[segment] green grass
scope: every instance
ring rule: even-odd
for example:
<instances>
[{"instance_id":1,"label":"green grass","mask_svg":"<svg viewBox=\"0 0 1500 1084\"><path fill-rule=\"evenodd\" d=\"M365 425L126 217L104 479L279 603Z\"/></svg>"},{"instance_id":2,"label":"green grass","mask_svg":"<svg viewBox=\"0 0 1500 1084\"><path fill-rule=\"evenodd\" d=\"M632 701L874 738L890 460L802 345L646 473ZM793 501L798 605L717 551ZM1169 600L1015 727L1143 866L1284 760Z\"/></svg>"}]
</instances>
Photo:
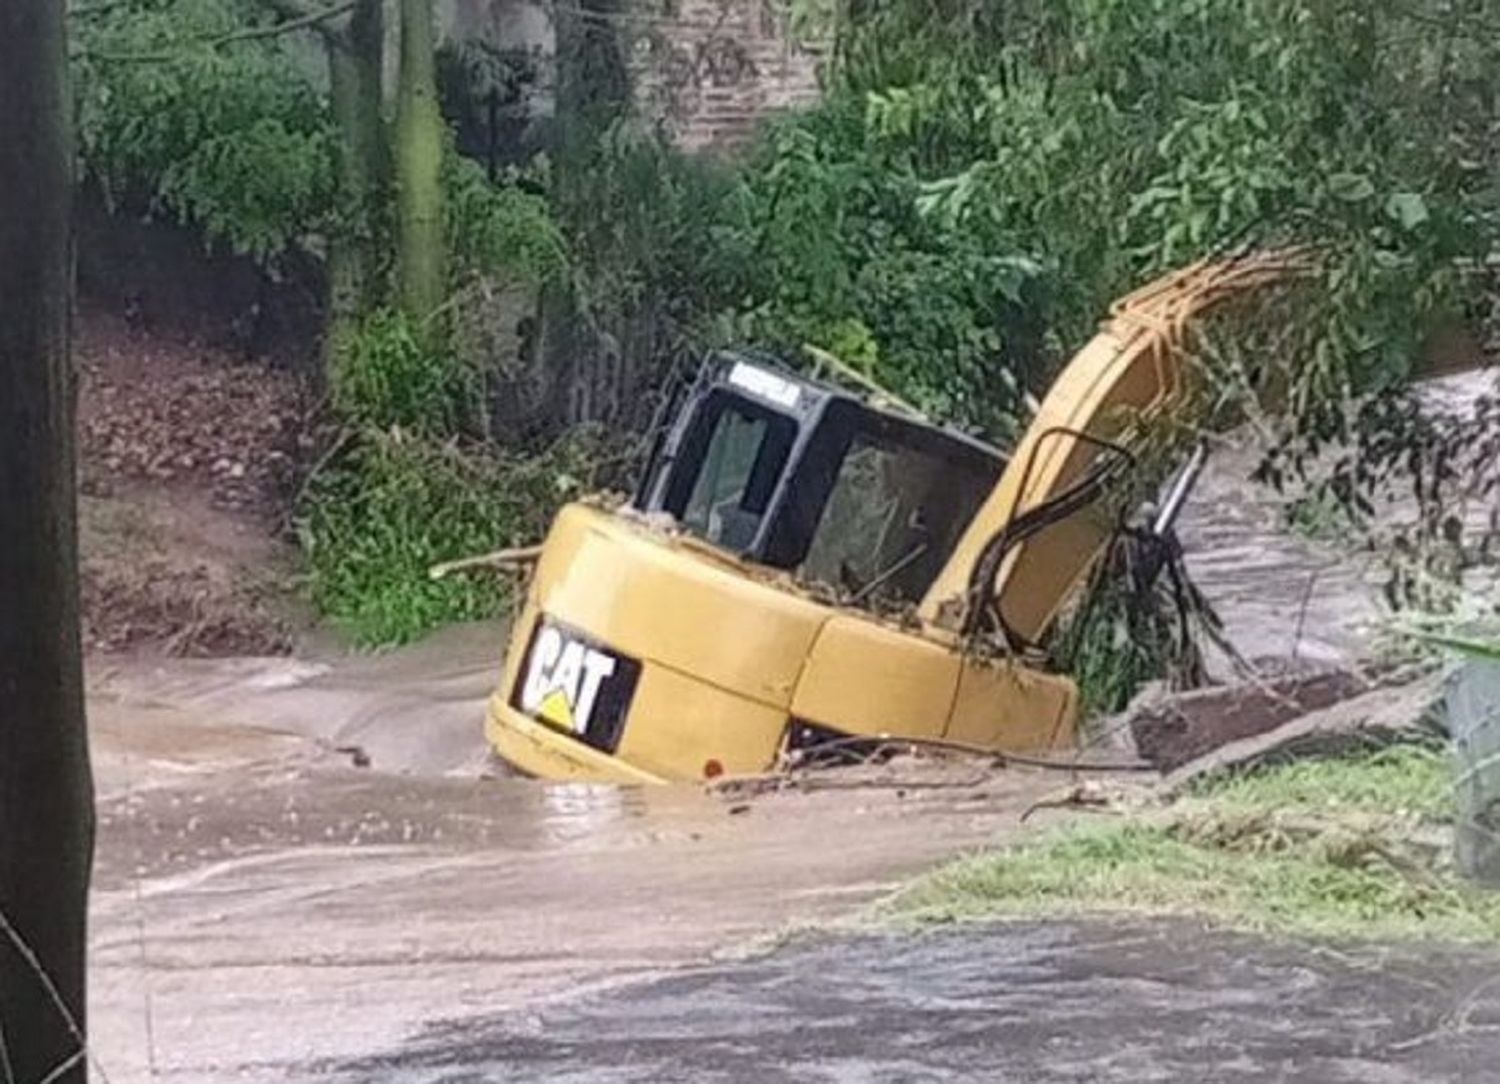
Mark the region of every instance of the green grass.
<instances>
[{"instance_id":1,"label":"green grass","mask_svg":"<svg viewBox=\"0 0 1500 1084\"><path fill-rule=\"evenodd\" d=\"M1211 784L1170 807L1112 821L1079 823L1018 846L961 860L922 878L883 906L884 917L923 922L1086 914L1191 915L1231 928L1325 939L1500 941L1500 896L1461 882L1446 868L1452 810L1444 755L1425 748L1399 747L1353 758L1302 762Z\"/></svg>"},{"instance_id":2,"label":"green grass","mask_svg":"<svg viewBox=\"0 0 1500 1084\"><path fill-rule=\"evenodd\" d=\"M1194 797L1211 800L1223 807L1352 811L1373 814L1412 814L1438 821L1450 821L1455 813L1452 780L1447 754L1439 748L1418 744L1399 744L1356 757L1303 759L1279 767L1228 776L1203 782L1192 791Z\"/></svg>"}]
</instances>

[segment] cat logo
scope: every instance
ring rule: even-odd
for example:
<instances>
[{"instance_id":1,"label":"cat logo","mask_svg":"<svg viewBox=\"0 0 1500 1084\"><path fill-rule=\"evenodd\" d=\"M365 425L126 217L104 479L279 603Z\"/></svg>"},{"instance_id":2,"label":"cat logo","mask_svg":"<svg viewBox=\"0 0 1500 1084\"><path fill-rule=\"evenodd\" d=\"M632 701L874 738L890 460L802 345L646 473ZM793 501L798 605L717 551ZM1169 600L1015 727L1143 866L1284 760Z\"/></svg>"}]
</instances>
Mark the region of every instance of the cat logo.
<instances>
[{"instance_id":1,"label":"cat logo","mask_svg":"<svg viewBox=\"0 0 1500 1084\"><path fill-rule=\"evenodd\" d=\"M625 708L639 672L639 664L600 649L555 623L543 620L534 635L519 685L518 706L530 715L599 745L614 746Z\"/></svg>"}]
</instances>

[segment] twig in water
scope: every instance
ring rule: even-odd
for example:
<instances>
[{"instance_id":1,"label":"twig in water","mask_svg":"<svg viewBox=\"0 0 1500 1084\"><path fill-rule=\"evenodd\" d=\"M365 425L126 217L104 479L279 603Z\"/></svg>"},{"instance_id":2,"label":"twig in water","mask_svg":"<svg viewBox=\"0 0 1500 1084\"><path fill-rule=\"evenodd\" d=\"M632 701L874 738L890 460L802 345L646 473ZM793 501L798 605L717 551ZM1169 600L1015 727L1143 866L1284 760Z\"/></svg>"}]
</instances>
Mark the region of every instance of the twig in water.
<instances>
[{"instance_id":1,"label":"twig in water","mask_svg":"<svg viewBox=\"0 0 1500 1084\"><path fill-rule=\"evenodd\" d=\"M0 1081L4 1084L17 1084L13 1067L10 1060L8 1047L6 1040L3 1021L0 1021Z\"/></svg>"},{"instance_id":2,"label":"twig in water","mask_svg":"<svg viewBox=\"0 0 1500 1084\"><path fill-rule=\"evenodd\" d=\"M1300 605L1291 652L1292 659L1298 659L1307 615L1313 593L1318 580L1323 572L1321 568L1313 571L1309 577Z\"/></svg>"}]
</instances>

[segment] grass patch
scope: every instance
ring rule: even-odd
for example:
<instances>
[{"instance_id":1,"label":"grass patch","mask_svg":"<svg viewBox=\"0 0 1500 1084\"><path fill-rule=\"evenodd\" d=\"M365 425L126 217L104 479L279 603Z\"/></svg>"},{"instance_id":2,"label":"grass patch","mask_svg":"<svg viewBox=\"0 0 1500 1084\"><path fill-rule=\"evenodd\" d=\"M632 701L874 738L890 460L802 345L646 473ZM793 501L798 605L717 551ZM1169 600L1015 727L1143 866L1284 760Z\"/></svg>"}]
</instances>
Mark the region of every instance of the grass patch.
<instances>
[{"instance_id":1,"label":"grass patch","mask_svg":"<svg viewBox=\"0 0 1500 1084\"><path fill-rule=\"evenodd\" d=\"M1432 749L1404 746L1349 758L1300 762L1202 786L1197 793L1168 807L1114 822L1071 825L1029 843L955 862L912 884L885 906L887 916L924 922L1015 916L1103 913L1190 915L1233 928L1329 939L1500 941L1500 893L1486 892L1458 879L1450 870L1452 804L1445 757Z\"/></svg>"},{"instance_id":2,"label":"grass patch","mask_svg":"<svg viewBox=\"0 0 1500 1084\"><path fill-rule=\"evenodd\" d=\"M1450 823L1456 813L1452 779L1447 753L1434 745L1412 744L1395 745L1353 757L1301 759L1285 765L1203 781L1193 788L1192 797L1209 800L1225 808L1261 808L1312 811L1349 811L1373 814L1415 815L1438 823Z\"/></svg>"}]
</instances>

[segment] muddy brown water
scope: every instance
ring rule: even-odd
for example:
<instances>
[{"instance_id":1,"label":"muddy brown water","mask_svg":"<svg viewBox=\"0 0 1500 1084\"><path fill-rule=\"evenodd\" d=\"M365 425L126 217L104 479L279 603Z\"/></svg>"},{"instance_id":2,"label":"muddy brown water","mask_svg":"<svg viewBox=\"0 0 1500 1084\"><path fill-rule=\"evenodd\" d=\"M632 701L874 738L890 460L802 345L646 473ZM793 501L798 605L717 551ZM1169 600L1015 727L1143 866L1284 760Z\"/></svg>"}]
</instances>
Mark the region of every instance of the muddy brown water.
<instances>
[{"instance_id":1,"label":"muddy brown water","mask_svg":"<svg viewBox=\"0 0 1500 1084\"><path fill-rule=\"evenodd\" d=\"M587 988L669 971L745 945L794 923L837 918L947 854L998 838L1015 825L1021 810L1057 784L1050 776L1016 773L960 787L903 790L887 786L732 802L686 788L629 789L451 778L399 778L345 768L283 762L120 793L104 802L92 938L92 1024L95 1043L112 1080L301 1080L312 1064L397 1047L432 1021L531 1007Z\"/></svg>"},{"instance_id":2,"label":"muddy brown water","mask_svg":"<svg viewBox=\"0 0 1500 1084\"><path fill-rule=\"evenodd\" d=\"M1188 945L1119 940L1115 927L1038 927L1030 933L975 934L971 960L962 934L911 946L859 939L727 966L712 983L672 973L724 954L740 954L793 925L838 920L940 859L1014 834L1022 811L1061 781L1033 771L948 775L924 787L887 779L836 790L729 801L692 788L624 789L484 778L483 703L498 675L505 630L484 625L452 629L403 652L352 658L91 661L90 710L100 797L100 831L92 932L91 1025L97 1057L111 1081L432 1080L510 1079L497 1066L518 1063L517 1079L898 1079L965 1079L965 1066L994 1064L988 1079L1184 1079L1185 1054L1228 1020L1217 1004L1244 1005L1243 1079L1325 1079L1276 1073L1315 1047L1310 1020L1288 990L1346 996L1352 984L1282 945L1207 937ZM1366 566L1283 532L1277 502L1242 485L1243 457L1210 474L1182 529L1190 567L1244 653L1337 660L1359 654L1378 615ZM1406 974L1358 965L1370 988L1369 1019L1411 996ZM1137 1016L1155 1006L1176 1022L1150 1038ZM1243 999L1215 976L1225 969L1251 983ZM1373 1074L1371 1080L1450 1079L1435 1061L1437 1076ZM1056 1026L1024 1022L1042 1012L1061 1012ZM652 1041L630 1053L631 1028ZM719 1070L692 1051L718 1050ZM1114 1077L1084 1070L1100 1057ZM893 952L907 970L882 970ZM1083 975L1105 976L1095 996ZM994 1011L964 1011L966 997Z\"/></svg>"}]
</instances>

